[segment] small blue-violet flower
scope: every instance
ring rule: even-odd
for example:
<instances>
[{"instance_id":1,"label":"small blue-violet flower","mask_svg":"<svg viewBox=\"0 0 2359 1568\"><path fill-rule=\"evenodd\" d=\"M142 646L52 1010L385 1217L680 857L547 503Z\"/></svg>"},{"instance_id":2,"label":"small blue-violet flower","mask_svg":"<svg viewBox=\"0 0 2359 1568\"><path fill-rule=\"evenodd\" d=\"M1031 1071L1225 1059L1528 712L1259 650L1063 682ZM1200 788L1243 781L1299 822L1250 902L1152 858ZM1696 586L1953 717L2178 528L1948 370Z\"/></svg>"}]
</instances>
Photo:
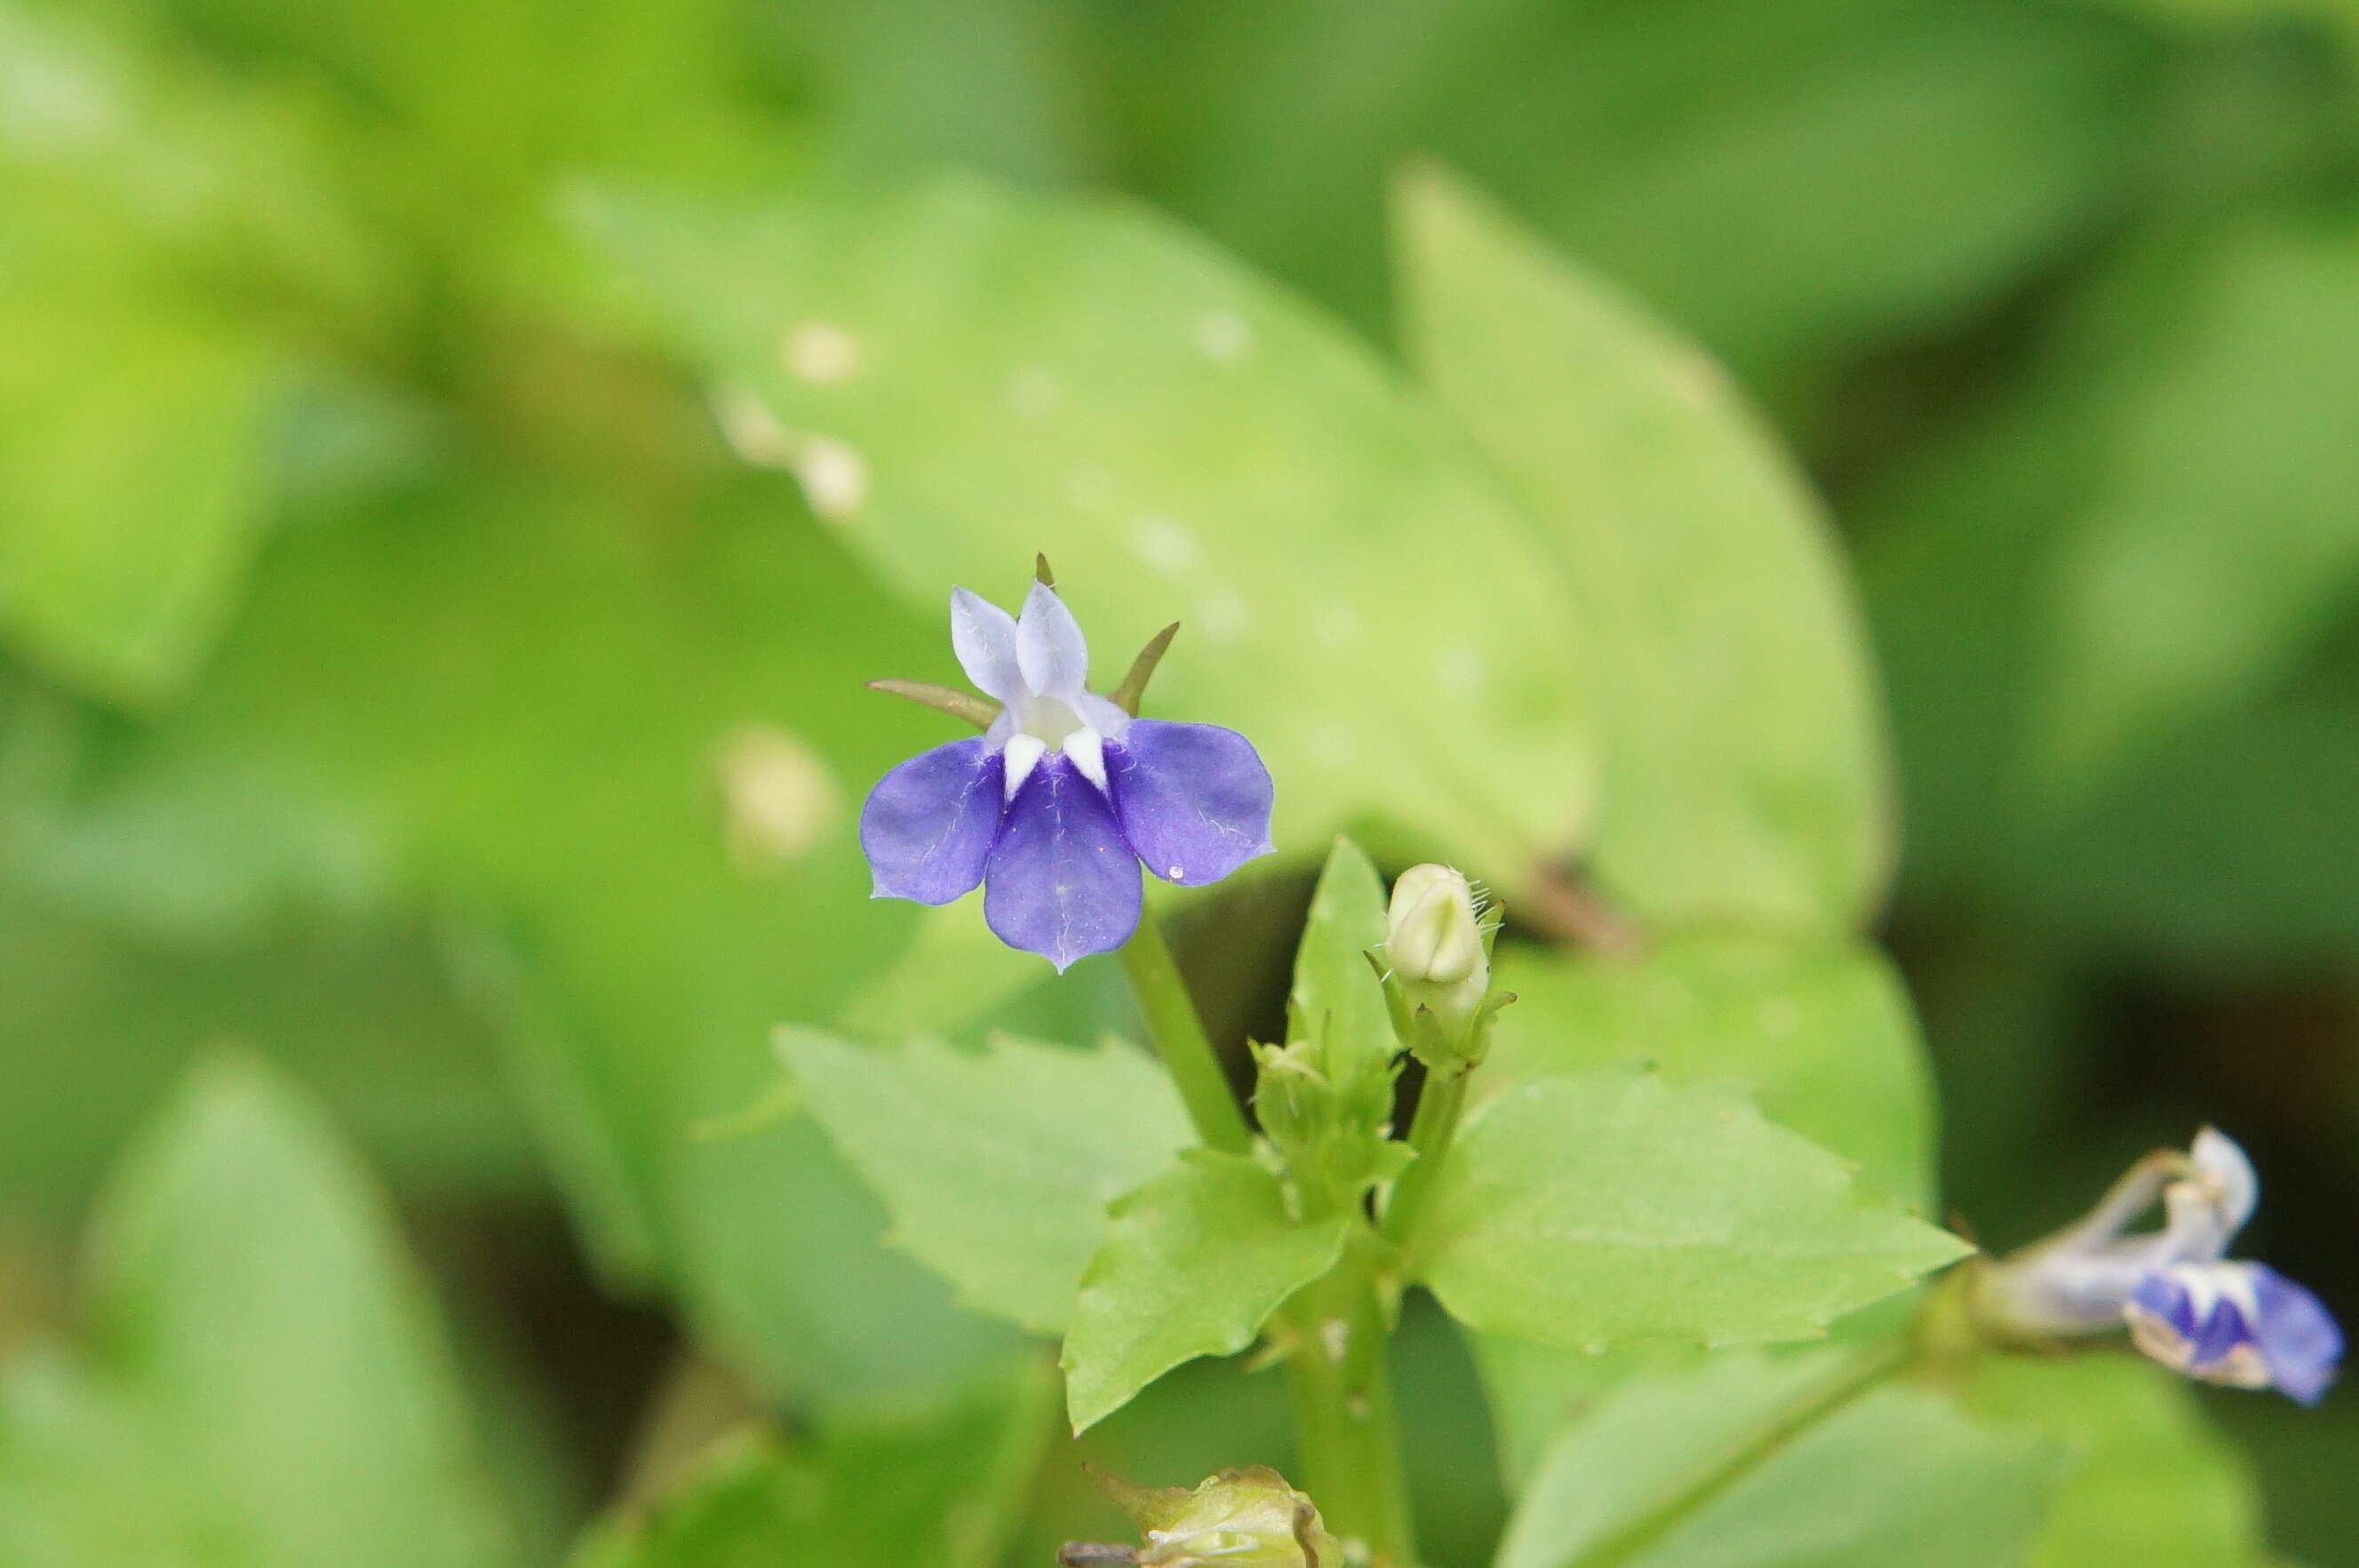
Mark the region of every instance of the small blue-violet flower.
<instances>
[{"instance_id":1,"label":"small blue-violet flower","mask_svg":"<svg viewBox=\"0 0 2359 1568\"><path fill-rule=\"evenodd\" d=\"M1164 880L1190 887L1221 880L1246 861L1270 852L1271 778L1249 741L1225 727L1136 718L1136 695L1163 645L1158 638L1111 700L1087 690L1088 652L1081 626L1047 580L1033 584L1018 618L961 587L951 595L952 648L970 680L991 702L903 682L878 682L984 725L982 736L937 746L889 770L869 794L860 830L876 895L944 905L983 884L986 923L1007 945L1047 957L1060 972L1078 958L1119 948L1136 930L1142 909L1141 863Z\"/></svg>"},{"instance_id":2,"label":"small blue-violet flower","mask_svg":"<svg viewBox=\"0 0 2359 1568\"><path fill-rule=\"evenodd\" d=\"M2316 1405L2333 1377L2343 1350L2340 1331L2317 1297L2264 1265L2250 1262L2180 1263L2146 1274L2134 1288L2123 1312L2135 1343L2147 1356L2185 1375L2218 1384L2255 1389L2274 1387L2304 1405Z\"/></svg>"},{"instance_id":3,"label":"small blue-violet flower","mask_svg":"<svg viewBox=\"0 0 2359 1568\"><path fill-rule=\"evenodd\" d=\"M2277 1389L2305 1404L2315 1403L2332 1381L2343 1355L2343 1336L2327 1310L2309 1291L2263 1265L2226 1258L2227 1248L2257 1203L2258 1181L2241 1148L2215 1129L2204 1128L2187 1151L2160 1150L2137 1162L2083 1219L1987 1271L1978 1284L1974 1302L1982 1321L2007 1337L2042 1337L2095 1333L2127 1325L2139 1350L2183 1375L2227 1386ZM2127 1234L2127 1226L2159 1197L2166 1221L2158 1231Z\"/></svg>"}]
</instances>

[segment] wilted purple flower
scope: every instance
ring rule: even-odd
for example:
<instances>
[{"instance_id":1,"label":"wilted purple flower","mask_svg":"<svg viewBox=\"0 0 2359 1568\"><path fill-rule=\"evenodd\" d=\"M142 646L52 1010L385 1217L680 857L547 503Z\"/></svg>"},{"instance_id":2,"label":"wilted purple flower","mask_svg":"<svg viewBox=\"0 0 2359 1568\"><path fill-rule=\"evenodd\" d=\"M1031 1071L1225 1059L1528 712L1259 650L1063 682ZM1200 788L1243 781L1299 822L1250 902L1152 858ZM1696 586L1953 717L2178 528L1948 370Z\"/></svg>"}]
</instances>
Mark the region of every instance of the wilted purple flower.
<instances>
[{"instance_id":1,"label":"wilted purple flower","mask_svg":"<svg viewBox=\"0 0 2359 1568\"><path fill-rule=\"evenodd\" d=\"M2140 1160L2082 1220L1988 1271L1976 1298L1984 1319L2006 1333L2041 1336L2094 1333L2126 1325L2140 1350L2184 1375L2234 1387L2277 1388L2303 1403L2315 1403L2332 1378L2343 1352L2342 1335L2326 1310L2310 1292L2260 1264L2226 1259L2227 1248L2257 1203L2258 1180L2240 1147L2215 1129L2204 1128L2186 1152L2164 1150ZM2166 1222L2158 1231L2127 1234L2127 1225L2160 1197Z\"/></svg>"},{"instance_id":2,"label":"wilted purple flower","mask_svg":"<svg viewBox=\"0 0 2359 1568\"><path fill-rule=\"evenodd\" d=\"M1140 861L1161 878L1190 887L1220 880L1247 860L1268 852L1272 780L1249 741L1222 726L1137 719L1124 705L1085 690L1088 655L1082 630L1051 585L1033 585L1018 619L962 588L952 589L951 645L970 681L997 704L982 736L935 747L889 770L872 791L862 812L862 844L873 870L875 894L940 906L984 884L987 924L1008 945L1047 957L1060 972L1078 958L1118 948L1135 931L1141 912ZM923 699L982 721L992 706L946 693Z\"/></svg>"}]
</instances>

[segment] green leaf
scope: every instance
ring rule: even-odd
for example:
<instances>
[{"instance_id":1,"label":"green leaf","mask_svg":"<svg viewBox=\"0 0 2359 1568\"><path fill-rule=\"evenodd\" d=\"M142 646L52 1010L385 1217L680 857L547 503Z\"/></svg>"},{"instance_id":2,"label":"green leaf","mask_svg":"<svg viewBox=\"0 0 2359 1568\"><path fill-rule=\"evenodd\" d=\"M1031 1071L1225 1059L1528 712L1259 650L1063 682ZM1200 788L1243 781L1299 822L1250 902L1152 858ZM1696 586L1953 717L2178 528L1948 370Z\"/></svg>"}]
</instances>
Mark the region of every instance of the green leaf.
<instances>
[{"instance_id":1,"label":"green leaf","mask_svg":"<svg viewBox=\"0 0 2359 1568\"><path fill-rule=\"evenodd\" d=\"M1864 1384L1851 1354L1822 1351L1775 1358L1752 1353L1713 1356L1690 1371L1632 1381L1554 1443L1502 1542L1497 1568L1751 1568L1808 1562L1814 1568L1883 1568L1897 1562L1925 1568L2016 1568L2036 1534L2062 1453L2042 1437L1982 1428L1936 1395L1906 1386Z\"/></svg>"},{"instance_id":2,"label":"green leaf","mask_svg":"<svg viewBox=\"0 0 2359 1568\"><path fill-rule=\"evenodd\" d=\"M261 460L269 355L249 334L161 300L104 298L73 301L0 288L0 311L12 349L0 364L0 429L21 457L0 466L0 621L30 656L60 675L114 700L145 702L179 690L228 617L263 522Z\"/></svg>"},{"instance_id":3,"label":"green leaf","mask_svg":"<svg viewBox=\"0 0 2359 1568\"><path fill-rule=\"evenodd\" d=\"M1050 1436L1054 1383L1044 1364L1029 1360L1011 1381L984 1385L937 1408L832 1424L812 1446L791 1448L751 1432L720 1443L673 1491L639 1516L619 1515L592 1529L571 1559L573 1568L989 1568L1003 1558Z\"/></svg>"},{"instance_id":4,"label":"green leaf","mask_svg":"<svg viewBox=\"0 0 2359 1568\"><path fill-rule=\"evenodd\" d=\"M1381 955L1387 932L1386 890L1368 857L1347 839L1338 839L1316 887L1296 956L1288 1003L1286 1047L1256 1047L1259 1068L1253 1103L1262 1129L1283 1156L1290 1181L1310 1208L1356 1207L1370 1184L1395 1176L1412 1155L1406 1146L1385 1137L1394 1113L1397 1044L1386 996L1369 960Z\"/></svg>"},{"instance_id":5,"label":"green leaf","mask_svg":"<svg viewBox=\"0 0 2359 1568\"><path fill-rule=\"evenodd\" d=\"M1468 1114L1417 1234L1406 1239L1413 1268L1458 1319L1477 1330L1583 1347L1652 1337L1695 1338L1712 1344L1816 1336L1839 1315L1889 1295L1972 1249L1854 1186L1843 1162L1799 1137L1766 1122L1746 1100L1721 1087L1673 1085L1652 1074L1608 1070L1528 1083L1496 1095Z\"/></svg>"},{"instance_id":6,"label":"green leaf","mask_svg":"<svg viewBox=\"0 0 2359 1568\"><path fill-rule=\"evenodd\" d=\"M20 1371L12 1381L0 1443L0 1496L24 1462L45 1465L63 1527L103 1541L125 1527L114 1504L123 1463L137 1463L164 1503L157 1534L192 1544L236 1541L240 1568L303 1568L326 1562L363 1568L490 1568L512 1560L484 1482L473 1468L466 1419L429 1298L401 1256L394 1217L314 1110L275 1078L244 1061L217 1059L206 1065L125 1168L96 1225L89 1285L93 1320L93 1368L79 1396L71 1376Z\"/></svg>"},{"instance_id":7,"label":"green leaf","mask_svg":"<svg viewBox=\"0 0 2359 1568\"><path fill-rule=\"evenodd\" d=\"M1666 921L1741 920L1836 930L1861 922L1879 901L1893 855L1886 761L1857 616L1823 514L1793 466L1715 365L1430 166L1401 181L1395 198L1413 358L1560 553L1599 668L1614 671L1597 694L1603 782L1593 867L1600 882L1640 914Z\"/></svg>"},{"instance_id":8,"label":"green leaf","mask_svg":"<svg viewBox=\"0 0 2359 1568\"><path fill-rule=\"evenodd\" d=\"M2104 389L2093 486L2054 566L2046 615L2056 649L2035 704L2028 780L2075 807L2174 726L2216 713L2280 680L2319 640L2359 572L2359 455L2336 411L2359 395L2359 369L2336 347L2359 331L2359 228L2269 223L2222 229L2180 256L2147 262L2147 295L2133 302L2147 331L2125 348Z\"/></svg>"},{"instance_id":9,"label":"green leaf","mask_svg":"<svg viewBox=\"0 0 2359 1568\"><path fill-rule=\"evenodd\" d=\"M1308 1222L1290 1217L1279 1179L1248 1158L1190 1149L1177 1166L1114 1204L1112 1232L1090 1263L1063 1352L1071 1420L1076 1433L1113 1412L1166 1370L1199 1356L1232 1354L1248 1345L1268 1315L1299 1289L1325 1274L1339 1258L1353 1217L1347 1214Z\"/></svg>"},{"instance_id":10,"label":"green leaf","mask_svg":"<svg viewBox=\"0 0 2359 1568\"><path fill-rule=\"evenodd\" d=\"M276 534L208 680L179 707L92 757L34 859L51 867L67 840L107 843L92 823L136 820L159 857L146 877L128 855L104 885L111 915L137 894L201 938L233 941L269 919L312 920L330 894L301 844L344 844L353 876L339 910L460 909L480 999L503 1021L524 1098L565 1192L616 1284L670 1290L707 1342L773 1397L827 1406L925 1393L1022 1351L1018 1334L955 1307L938 1278L877 1241L887 1216L808 1118L732 1139L694 1133L756 1103L779 1077L766 1040L782 1018L827 1019L894 959L913 921L910 906L874 899L855 834L859 792L888 766L940 739L937 718L861 690L877 670L905 667L920 628L864 583L777 478L737 475L646 514L581 486L496 483L478 474L358 510L315 514ZM253 846L236 856L180 854L206 842Z\"/></svg>"},{"instance_id":11,"label":"green leaf","mask_svg":"<svg viewBox=\"0 0 2359 1568\"><path fill-rule=\"evenodd\" d=\"M77 1213L128 1137L170 1098L196 1054L225 1039L244 1042L314 1091L386 1181L415 1197L521 1200L546 1188L527 1127L503 1073L495 1032L440 973L435 945L419 930L333 920L290 923L261 940L190 949L133 938L53 899L29 896L0 878L0 1185L12 1203ZM120 866L158 871L163 862L136 838L112 843Z\"/></svg>"},{"instance_id":12,"label":"green leaf","mask_svg":"<svg viewBox=\"0 0 2359 1568\"><path fill-rule=\"evenodd\" d=\"M777 1046L829 1138L884 1201L894 1223L888 1237L951 1282L962 1302L1043 1334L1060 1334L1070 1321L1082 1272L1106 1234L1106 1204L1163 1170L1194 1135L1168 1073L1136 1048L1111 1038L1086 1052L998 1035L981 1054L920 1040L900 1049L864 1049L815 1030L790 1028L780 1032Z\"/></svg>"},{"instance_id":13,"label":"green leaf","mask_svg":"<svg viewBox=\"0 0 2359 1568\"><path fill-rule=\"evenodd\" d=\"M1359 343L1196 238L1125 205L944 182L909 193L806 196L760 208L607 196L584 204L583 224L665 336L706 377L742 455L801 470L818 513L931 618L952 582L1010 600L1037 550L1045 550L1093 645L1102 685L1167 621L1186 623L1149 695L1161 713L1234 726L1255 741L1278 780L1277 838L1298 843L1371 810L1421 826L1504 877L1583 838L1592 790L1581 670L1560 573L1454 432ZM923 666L892 672L920 679L952 676L945 637Z\"/></svg>"},{"instance_id":14,"label":"green leaf","mask_svg":"<svg viewBox=\"0 0 2359 1568\"><path fill-rule=\"evenodd\" d=\"M1321 1071L1338 1082L1385 1070L1397 1052L1386 1002L1366 954L1381 951L1387 934L1386 887L1367 856L1347 838L1337 839L1314 891L1296 957L1288 1007L1288 1039L1316 1042Z\"/></svg>"},{"instance_id":15,"label":"green leaf","mask_svg":"<svg viewBox=\"0 0 2359 1568\"><path fill-rule=\"evenodd\" d=\"M2162 52L2150 37L2109 16L2007 3L1928 6L1868 0L1805 0L1777 6L1706 0L1673 6L1484 5L1436 10L1411 1L1272 0L1245 17L1176 7L1136 50L1114 111L1130 114L1136 145L1153 146L1152 194L1243 254L1378 331L1386 312L1381 191L1403 158L1436 152L1506 194L1559 244L1635 289L1754 376L1808 383L1877 347L1945 328L2046 264L2117 200L2151 119L2144 87Z\"/></svg>"},{"instance_id":16,"label":"green leaf","mask_svg":"<svg viewBox=\"0 0 2359 1568\"><path fill-rule=\"evenodd\" d=\"M2079 1568L2091 1563L2136 1563L2149 1568L2238 1568L2269 1562L2253 1479L2237 1450L2207 1424L2193 1391L2182 1379L2133 1355L2092 1354L2070 1358L1991 1356L1977 1362L1961 1395L1969 1410L1990 1422L2049 1434L2071 1455L2052 1511L2027 1562L2029 1568Z\"/></svg>"},{"instance_id":17,"label":"green leaf","mask_svg":"<svg viewBox=\"0 0 2359 1568\"><path fill-rule=\"evenodd\" d=\"M1632 956L1504 947L1500 983L1518 998L1499 1016L1492 1055L1475 1083L1477 1094L1540 1076L1571 1073L1619 1062L1650 1062L1677 1083L1723 1080L1742 1084L1768 1117L1858 1164L1864 1183L1925 1212L1933 1203L1935 1106L1930 1072L1905 990L1883 955L1863 945L1797 944L1758 935L1716 934L1669 939Z\"/></svg>"}]
</instances>

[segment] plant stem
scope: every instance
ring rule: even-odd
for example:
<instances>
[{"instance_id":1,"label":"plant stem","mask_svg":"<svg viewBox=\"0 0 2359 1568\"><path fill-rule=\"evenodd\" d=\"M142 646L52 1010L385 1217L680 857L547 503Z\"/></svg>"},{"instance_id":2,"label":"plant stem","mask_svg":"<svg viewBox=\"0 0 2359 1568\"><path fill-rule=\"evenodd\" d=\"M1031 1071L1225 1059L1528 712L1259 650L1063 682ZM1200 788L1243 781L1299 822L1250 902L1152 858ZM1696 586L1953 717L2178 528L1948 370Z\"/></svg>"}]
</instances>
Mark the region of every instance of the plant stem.
<instances>
[{"instance_id":1,"label":"plant stem","mask_svg":"<svg viewBox=\"0 0 2359 1568\"><path fill-rule=\"evenodd\" d=\"M1446 1160L1464 1107L1471 1066L1462 1063L1428 1077L1407 1139L1419 1157L1401 1176L1386 1208L1383 1220L1385 1234L1397 1242L1407 1239Z\"/></svg>"},{"instance_id":2,"label":"plant stem","mask_svg":"<svg viewBox=\"0 0 2359 1568\"><path fill-rule=\"evenodd\" d=\"M1210 1148L1242 1154L1251 1150L1251 1133L1154 915L1144 912L1135 933L1120 951L1124 964L1153 1043L1176 1083L1200 1138Z\"/></svg>"},{"instance_id":3,"label":"plant stem","mask_svg":"<svg viewBox=\"0 0 2359 1568\"><path fill-rule=\"evenodd\" d=\"M1415 1568L1417 1554L1386 1359L1387 1324L1376 1294L1377 1241L1361 1227L1334 1270L1293 1297L1282 1312L1291 1343L1286 1365L1302 1473L1299 1483L1320 1508L1327 1528L1346 1543L1347 1556L1385 1568Z\"/></svg>"}]
</instances>

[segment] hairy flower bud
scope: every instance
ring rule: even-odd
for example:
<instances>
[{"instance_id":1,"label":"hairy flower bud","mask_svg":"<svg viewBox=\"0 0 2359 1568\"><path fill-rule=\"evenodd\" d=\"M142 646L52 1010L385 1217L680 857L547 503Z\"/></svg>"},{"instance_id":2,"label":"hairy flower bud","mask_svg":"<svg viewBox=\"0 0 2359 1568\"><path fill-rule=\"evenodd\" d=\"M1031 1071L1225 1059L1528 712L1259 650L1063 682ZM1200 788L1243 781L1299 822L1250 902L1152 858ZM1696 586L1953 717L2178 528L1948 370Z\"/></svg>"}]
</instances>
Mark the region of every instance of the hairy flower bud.
<instances>
[{"instance_id":1,"label":"hairy flower bud","mask_svg":"<svg viewBox=\"0 0 2359 1568\"><path fill-rule=\"evenodd\" d=\"M1387 916L1387 953L1393 969L1405 982L1455 985L1478 978L1487 983L1487 959L1471 885L1463 875L1445 866L1427 864L1410 867L1394 884Z\"/></svg>"},{"instance_id":2,"label":"hairy flower bud","mask_svg":"<svg viewBox=\"0 0 2359 1568\"><path fill-rule=\"evenodd\" d=\"M1474 889L1463 875L1446 866L1429 864L1411 867L1396 881L1389 904L1385 957L1387 992L1397 1008L1396 1022L1404 1044L1430 1068L1470 1065L1480 1060L1486 1044L1486 1000L1490 988L1489 942L1497 922L1484 920Z\"/></svg>"}]
</instances>

